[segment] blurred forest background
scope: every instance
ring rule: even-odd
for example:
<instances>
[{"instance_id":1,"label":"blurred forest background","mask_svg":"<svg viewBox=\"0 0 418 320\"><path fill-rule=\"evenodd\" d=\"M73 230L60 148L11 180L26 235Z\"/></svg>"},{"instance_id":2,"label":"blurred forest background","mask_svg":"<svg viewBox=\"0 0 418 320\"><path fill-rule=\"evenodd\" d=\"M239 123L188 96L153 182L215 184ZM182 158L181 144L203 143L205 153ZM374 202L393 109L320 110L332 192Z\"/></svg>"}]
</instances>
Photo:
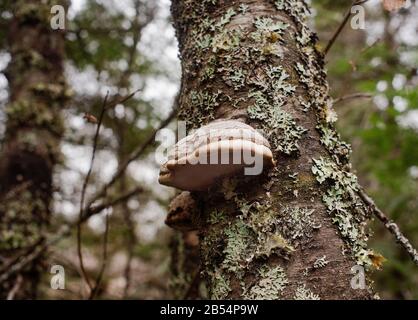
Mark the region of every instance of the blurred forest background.
<instances>
[{"instance_id":1,"label":"blurred forest background","mask_svg":"<svg viewBox=\"0 0 418 320\"><path fill-rule=\"evenodd\" d=\"M107 91L111 101L138 90L132 98L110 109L104 116L93 173L86 195L87 200L105 185L114 173L171 113L180 81L180 66L175 36L170 20L170 0L71 0L66 31L66 47L65 76L73 95L64 110L65 134L61 144L62 158L55 170L53 214L49 228L52 235L63 224L77 220L84 177L88 171L96 125L85 120L85 112L98 117ZM395 12L384 11L380 0L366 1L366 29L353 30L348 24L326 57L331 92L339 118L338 126L343 138L353 146L353 165L361 183L383 211L396 222L414 245L418 243L418 7L415 1L407 1L405 8ZM91 217L83 229L82 244L87 272L92 275L99 273L102 265L103 235L106 228L106 213L109 217L108 259L98 298L137 299L181 298L184 293L182 274L172 275L173 262L171 253L174 245L181 251L181 236L164 225L168 204L176 192L157 183L159 167L154 158L155 144L150 144L136 161L132 162L122 178L108 192L108 196L116 197L138 186L144 188L128 200ZM418 299L418 273L416 267L379 222L375 221L370 245L387 259L382 269L371 276L382 299ZM75 231L49 248L49 256L41 281L41 298L57 298L78 299L86 295L78 267ZM312 25L323 48L338 26L352 1L312 0ZM9 97L8 82L4 74L11 57L5 39L12 1L2 0L0 6L0 140L4 136L7 106ZM63 265L66 272L66 290L50 289L50 265ZM177 126L173 120L170 125L174 130ZM174 260L178 265L186 262Z\"/></svg>"}]
</instances>

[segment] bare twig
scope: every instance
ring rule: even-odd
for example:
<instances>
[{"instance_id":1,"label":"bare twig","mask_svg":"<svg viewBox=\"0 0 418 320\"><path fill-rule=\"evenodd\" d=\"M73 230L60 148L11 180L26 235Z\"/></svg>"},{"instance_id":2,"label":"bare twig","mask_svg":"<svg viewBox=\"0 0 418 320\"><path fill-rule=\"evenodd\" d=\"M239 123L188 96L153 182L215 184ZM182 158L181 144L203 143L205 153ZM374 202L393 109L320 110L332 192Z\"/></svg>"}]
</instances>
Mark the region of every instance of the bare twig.
<instances>
[{"instance_id":1,"label":"bare twig","mask_svg":"<svg viewBox=\"0 0 418 320\"><path fill-rule=\"evenodd\" d=\"M362 55L372 48L373 47L382 40L379 37L378 39L374 41L371 45L368 46L363 48L360 52L360 55ZM353 71L357 71L357 64L356 60L349 60L349 63L352 67ZM359 58L359 56L357 56L357 61Z\"/></svg>"},{"instance_id":2,"label":"bare twig","mask_svg":"<svg viewBox=\"0 0 418 320\"><path fill-rule=\"evenodd\" d=\"M28 256L33 253L34 250L39 246L44 244L45 238L41 238L36 241L36 242L25 248L24 252L22 252L15 256L10 259L5 265L0 268L0 275L1 275L7 272L11 267L12 266L17 263L22 259L22 257Z\"/></svg>"},{"instance_id":3,"label":"bare twig","mask_svg":"<svg viewBox=\"0 0 418 320\"><path fill-rule=\"evenodd\" d=\"M361 54L365 53L366 52L372 48L377 44L382 41L381 40L380 38L377 38L372 44L366 47L361 50Z\"/></svg>"},{"instance_id":4,"label":"bare twig","mask_svg":"<svg viewBox=\"0 0 418 320\"><path fill-rule=\"evenodd\" d=\"M132 262L134 254L134 247L137 239L136 238L134 227L134 224L131 217L131 213L128 208L125 208L124 213L124 219L128 229L127 236L127 250L128 254L126 264L124 270L124 274L125 284L123 292L123 296L124 300L128 296L131 282L131 278Z\"/></svg>"},{"instance_id":5,"label":"bare twig","mask_svg":"<svg viewBox=\"0 0 418 320\"><path fill-rule=\"evenodd\" d=\"M384 224L385 228L391 232L395 236L396 240L407 252L411 258L414 263L418 266L418 253L416 249L412 245L408 239L404 236L397 225L393 221L389 220L385 214L378 208L374 202L366 193L363 189L360 189L358 193L362 200L368 205L369 205L376 217Z\"/></svg>"},{"instance_id":6,"label":"bare twig","mask_svg":"<svg viewBox=\"0 0 418 320\"><path fill-rule=\"evenodd\" d=\"M126 201L121 204L121 209L124 220L127 230L125 238L127 255L127 260L124 269L123 273L125 282L123 293L123 298L126 299L129 293L131 282L131 278L132 262L134 254L134 250L137 239L135 232L135 225L132 219L132 213ZM121 192L125 192L126 188L126 172L121 179L120 184L120 188Z\"/></svg>"},{"instance_id":7,"label":"bare twig","mask_svg":"<svg viewBox=\"0 0 418 320\"><path fill-rule=\"evenodd\" d=\"M351 94L340 97L334 100L334 105L335 105L344 101L359 98L370 98L374 97L370 94L366 93L353 93L355 94Z\"/></svg>"},{"instance_id":8,"label":"bare twig","mask_svg":"<svg viewBox=\"0 0 418 320\"><path fill-rule=\"evenodd\" d=\"M56 233L57 234L48 241L44 241L36 245L36 246L32 252L26 255L20 255L19 259L18 259L12 263L8 264L5 268L0 271L0 285L6 281L12 276L17 273L21 271L28 265L33 261L43 254L49 246L51 246L66 236L70 235L70 229L66 224Z\"/></svg>"},{"instance_id":9,"label":"bare twig","mask_svg":"<svg viewBox=\"0 0 418 320\"><path fill-rule=\"evenodd\" d=\"M41 241L36 243L28 249L25 253L20 255L8 263L7 265L0 269L0 285L7 280L13 275L24 269L25 267L44 253L48 246L52 245L70 235L73 227L77 227L80 222L78 219L76 223L63 225L61 229L57 232L56 236L52 237L49 241ZM91 212L81 220L81 224L87 221L92 216L99 213L103 210L125 201L142 190L143 189L139 187L117 198L95 208L93 208Z\"/></svg>"},{"instance_id":10,"label":"bare twig","mask_svg":"<svg viewBox=\"0 0 418 320\"><path fill-rule=\"evenodd\" d=\"M21 287L22 283L23 283L23 279L22 275L19 274L17 277L17 278L13 287L10 291L7 296L7 300L14 300L14 298Z\"/></svg>"},{"instance_id":11,"label":"bare twig","mask_svg":"<svg viewBox=\"0 0 418 320\"><path fill-rule=\"evenodd\" d=\"M134 150L128 158L120 165L118 170L113 176L109 182L105 184L102 188L90 201L86 207L86 211L88 211L88 208L91 207L94 202L103 197L106 193L108 188L110 188L123 174L131 162L139 158L146 150L150 145L154 143L157 132L161 129L167 126L177 114L177 108L174 108L168 117L163 121L161 123L158 128L153 131L150 135L144 142L144 143Z\"/></svg>"},{"instance_id":12,"label":"bare twig","mask_svg":"<svg viewBox=\"0 0 418 320\"><path fill-rule=\"evenodd\" d=\"M18 197L21 192L26 190L31 186L33 182L31 181L26 181L22 183L13 188L6 193L2 200L4 202L8 201L17 197Z\"/></svg>"},{"instance_id":13,"label":"bare twig","mask_svg":"<svg viewBox=\"0 0 418 320\"><path fill-rule=\"evenodd\" d=\"M93 147L91 159L89 168L82 187L79 215L79 222L77 225L77 250L79 261L81 273L85 282L86 282L91 291L92 290L92 286L89 279L84 266L83 259L81 244L81 233L82 225L81 221L84 215L84 204L85 196L87 188L92 171L96 154L97 144L99 136L101 126L106 110L106 106L109 93L107 92L102 105L102 109L99 117L93 143Z\"/></svg>"},{"instance_id":14,"label":"bare twig","mask_svg":"<svg viewBox=\"0 0 418 320\"><path fill-rule=\"evenodd\" d=\"M107 110L117 105L125 102L133 97L138 91L137 90L124 97L108 104L107 102L108 100L109 92L107 92L103 102L101 112L97 121L97 126L94 138L92 154L89 168L83 184L81 195L79 215L77 226L77 250L79 261L81 273L90 290L90 295L94 294L94 289L90 281L84 266L81 244L81 235L82 225L84 221L85 221L94 214L89 212L90 204L86 209L84 204L86 191L93 168L96 153L99 137L100 130L103 120L105 114ZM103 207L99 210L95 209L97 214L107 206L101 206ZM107 188L103 192L103 196L105 196ZM86 217L85 212L88 212L87 216ZM113 204L109 204L107 207L108 207ZM128 198L124 198L125 200Z\"/></svg>"},{"instance_id":15,"label":"bare twig","mask_svg":"<svg viewBox=\"0 0 418 320\"><path fill-rule=\"evenodd\" d=\"M142 89L138 89L125 96L120 98L113 102L111 102L107 105L105 106L105 110L111 109L112 108L119 104L121 104L127 101L132 98L135 94L141 90Z\"/></svg>"},{"instance_id":16,"label":"bare twig","mask_svg":"<svg viewBox=\"0 0 418 320\"><path fill-rule=\"evenodd\" d=\"M124 202L134 196L143 191L143 187L137 187L132 190L114 199L99 205L88 208L80 221L83 223L87 221L90 217L99 213L105 209L119 204Z\"/></svg>"},{"instance_id":17,"label":"bare twig","mask_svg":"<svg viewBox=\"0 0 418 320\"><path fill-rule=\"evenodd\" d=\"M109 225L109 214L106 214L105 230L103 238L103 252L102 263L101 268L95 282L95 286L92 288L89 299L90 300L94 299L94 298L97 293L99 288L100 288L100 284L107 264L108 241Z\"/></svg>"},{"instance_id":18,"label":"bare twig","mask_svg":"<svg viewBox=\"0 0 418 320\"><path fill-rule=\"evenodd\" d=\"M351 8L356 5L360 5L368 1L369 0L354 0L347 11L341 23L330 39L323 53L325 57L329 51L336 40L348 21L351 15Z\"/></svg>"}]
</instances>

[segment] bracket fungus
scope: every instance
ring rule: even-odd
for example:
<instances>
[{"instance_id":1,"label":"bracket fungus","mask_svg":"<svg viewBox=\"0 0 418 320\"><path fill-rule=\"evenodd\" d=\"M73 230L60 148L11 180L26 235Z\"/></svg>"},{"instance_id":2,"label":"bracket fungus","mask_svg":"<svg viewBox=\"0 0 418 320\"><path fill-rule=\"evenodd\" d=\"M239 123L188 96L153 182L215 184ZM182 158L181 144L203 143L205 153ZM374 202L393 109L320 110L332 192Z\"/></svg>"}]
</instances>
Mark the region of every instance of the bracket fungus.
<instances>
[{"instance_id":1,"label":"bracket fungus","mask_svg":"<svg viewBox=\"0 0 418 320\"><path fill-rule=\"evenodd\" d=\"M168 153L168 161L160 167L159 183L189 191L205 191L219 179L242 173L246 175L260 175L264 168L274 165L273 155L268 141L254 128L240 121L234 120L216 120L200 128L193 133L180 140Z\"/></svg>"}]
</instances>

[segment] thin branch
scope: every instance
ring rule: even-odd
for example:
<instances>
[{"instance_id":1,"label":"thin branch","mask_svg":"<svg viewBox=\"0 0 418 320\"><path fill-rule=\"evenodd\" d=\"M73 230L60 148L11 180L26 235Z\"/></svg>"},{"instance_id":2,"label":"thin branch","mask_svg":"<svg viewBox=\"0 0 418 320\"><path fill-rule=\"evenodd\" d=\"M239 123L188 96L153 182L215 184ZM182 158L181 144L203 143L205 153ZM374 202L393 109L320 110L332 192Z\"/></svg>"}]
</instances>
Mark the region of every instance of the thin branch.
<instances>
[{"instance_id":1,"label":"thin branch","mask_svg":"<svg viewBox=\"0 0 418 320\"><path fill-rule=\"evenodd\" d=\"M16 186L7 192L3 198L2 202L6 202L12 199L14 199L18 197L20 193L21 193L26 190L31 186L33 182L31 181L26 181Z\"/></svg>"},{"instance_id":2,"label":"thin branch","mask_svg":"<svg viewBox=\"0 0 418 320\"><path fill-rule=\"evenodd\" d=\"M377 38L372 44L366 47L361 50L361 54L365 53L372 48L377 44L382 41L381 40L380 38Z\"/></svg>"},{"instance_id":3,"label":"thin branch","mask_svg":"<svg viewBox=\"0 0 418 320\"><path fill-rule=\"evenodd\" d=\"M70 230L74 227L78 227L78 225L87 221L90 217L99 213L106 208L112 207L127 200L144 189L138 187L133 190L126 193L126 194L99 206L92 208L92 211L80 221L78 219L75 223L63 225L60 230L56 233L57 234L48 241L41 241L36 243L28 249L25 253L20 255L7 264L4 268L0 269L0 285L14 275L22 270L33 261L43 254L47 248L53 245L71 234Z\"/></svg>"},{"instance_id":4,"label":"thin branch","mask_svg":"<svg viewBox=\"0 0 418 320\"><path fill-rule=\"evenodd\" d=\"M86 222L90 217L99 213L105 209L117 205L126 201L132 197L143 191L143 187L137 187L132 190L114 199L102 204L88 208L80 221L82 223Z\"/></svg>"},{"instance_id":5,"label":"thin branch","mask_svg":"<svg viewBox=\"0 0 418 320\"><path fill-rule=\"evenodd\" d=\"M79 222L77 225L77 251L79 260L80 268L84 280L87 284L91 291L92 290L92 286L89 279L84 266L81 244L81 233L82 225L81 221L84 215L84 204L85 196L87 188L92 171L96 154L97 144L99 136L101 126L106 110L106 106L109 92L107 92L103 102L102 109L99 117L95 135L94 137L92 154L89 168L83 184L82 189L80 204L79 217Z\"/></svg>"},{"instance_id":6,"label":"thin branch","mask_svg":"<svg viewBox=\"0 0 418 320\"><path fill-rule=\"evenodd\" d=\"M134 255L134 250L137 239L135 232L135 227L134 222L132 219L132 213L126 201L121 204L121 209L126 226L127 230L125 239L127 255L127 260L124 269L123 274L125 282L123 293L123 299L126 299L129 293L131 282L131 278L132 262ZM126 189L126 172L121 179L120 184L120 188L122 192Z\"/></svg>"},{"instance_id":7,"label":"thin branch","mask_svg":"<svg viewBox=\"0 0 418 320\"><path fill-rule=\"evenodd\" d=\"M368 1L369 0L354 0L350 7L347 11L341 23L330 39L323 53L325 57L329 51L336 40L340 34L347 23L351 15L351 8L356 5L360 5Z\"/></svg>"},{"instance_id":8,"label":"thin branch","mask_svg":"<svg viewBox=\"0 0 418 320\"><path fill-rule=\"evenodd\" d=\"M334 100L334 105L335 105L344 101L353 99L362 98L372 98L373 96L373 95L366 93L353 93L355 94L351 94L340 97Z\"/></svg>"},{"instance_id":9,"label":"thin branch","mask_svg":"<svg viewBox=\"0 0 418 320\"><path fill-rule=\"evenodd\" d=\"M10 262L0 270L0 285L7 280L13 275L21 271L29 264L43 254L48 247L51 246L71 234L70 230L78 225L80 221L75 222L77 223L63 225L56 235L48 241L40 241L36 243L32 246L23 254L21 254ZM108 203L101 205L97 208L93 208L93 211L80 222L83 223L88 220L91 216L99 213L103 210L107 208L111 207L125 201L142 190L140 187L138 187L124 195L108 202Z\"/></svg>"},{"instance_id":10,"label":"thin branch","mask_svg":"<svg viewBox=\"0 0 418 320\"><path fill-rule=\"evenodd\" d=\"M8 265L0 273L0 285L6 281L12 276L17 273L23 270L24 268L35 260L45 252L48 247L54 245L54 244L70 234L70 229L68 225L64 225L57 233L55 236L48 241L44 241L36 246L30 254L26 255L20 255L19 259Z\"/></svg>"},{"instance_id":11,"label":"thin branch","mask_svg":"<svg viewBox=\"0 0 418 320\"><path fill-rule=\"evenodd\" d=\"M124 218L128 229L127 240L127 249L128 255L124 270L124 275L125 283L123 293L123 297L125 300L128 296L131 283L131 278L132 262L134 254L134 250L135 244L137 240L135 234L133 222L131 217L131 213L128 208L128 210L124 210Z\"/></svg>"},{"instance_id":12,"label":"thin branch","mask_svg":"<svg viewBox=\"0 0 418 320\"><path fill-rule=\"evenodd\" d=\"M108 243L109 223L109 214L106 214L105 230L103 238L103 255L101 268L95 282L95 285L90 294L89 300L93 300L99 289L107 263L108 251Z\"/></svg>"},{"instance_id":13,"label":"thin branch","mask_svg":"<svg viewBox=\"0 0 418 320\"><path fill-rule=\"evenodd\" d=\"M111 109L112 108L119 104L122 104L130 99L137 93L142 89L138 89L125 96L120 98L113 102L110 102L106 107L105 105L105 110Z\"/></svg>"},{"instance_id":14,"label":"thin branch","mask_svg":"<svg viewBox=\"0 0 418 320\"><path fill-rule=\"evenodd\" d=\"M13 287L10 291L7 296L7 300L14 300L15 297L21 287L22 283L23 283L23 279L22 275L19 274Z\"/></svg>"},{"instance_id":15,"label":"thin branch","mask_svg":"<svg viewBox=\"0 0 418 320\"><path fill-rule=\"evenodd\" d=\"M388 217L378 208L374 202L366 193L363 189L359 189L358 193L362 200L368 205L369 205L376 217L384 224L385 228L391 232L395 236L396 240L407 252L411 258L414 263L418 266L418 253L416 249L412 245L408 239L403 235L396 223L388 219Z\"/></svg>"},{"instance_id":16,"label":"thin branch","mask_svg":"<svg viewBox=\"0 0 418 320\"><path fill-rule=\"evenodd\" d=\"M86 207L86 211L88 211L88 208L91 207L94 202L103 197L106 193L108 188L110 188L123 174L131 162L132 162L140 157L152 143L154 143L157 132L168 125L177 114L177 108L174 108L168 117L163 121L161 123L158 128L154 130L146 140L137 149L133 151L127 160L120 165L118 170L113 176L109 182L103 186L101 190L92 198Z\"/></svg>"},{"instance_id":17,"label":"thin branch","mask_svg":"<svg viewBox=\"0 0 418 320\"><path fill-rule=\"evenodd\" d=\"M8 260L5 265L0 268L0 275L1 275L7 272L14 264L19 263L19 262L22 258L23 257L31 255L38 246L43 245L45 240L44 238L40 238L34 243L24 249L24 252L22 252Z\"/></svg>"}]
</instances>

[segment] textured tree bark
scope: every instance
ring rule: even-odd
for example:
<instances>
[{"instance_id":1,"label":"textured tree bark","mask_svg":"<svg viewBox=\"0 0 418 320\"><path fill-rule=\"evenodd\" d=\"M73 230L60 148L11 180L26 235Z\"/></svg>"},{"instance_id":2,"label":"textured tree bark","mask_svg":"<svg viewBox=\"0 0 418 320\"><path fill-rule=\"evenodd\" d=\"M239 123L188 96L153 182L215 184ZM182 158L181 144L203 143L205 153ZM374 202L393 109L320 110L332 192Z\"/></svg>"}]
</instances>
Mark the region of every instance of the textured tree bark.
<instances>
[{"instance_id":1,"label":"textured tree bark","mask_svg":"<svg viewBox=\"0 0 418 320\"><path fill-rule=\"evenodd\" d=\"M13 4L13 16L8 27L8 46L11 58L6 75L9 82L10 100L5 112L7 116L6 130L0 157L0 269L3 275L11 270L10 264L17 258L21 259L32 251L34 246L44 241L44 233L50 218L50 206L53 189L52 178L54 166L60 159L59 141L64 131L60 113L69 95L63 74L64 32L50 28L51 8L54 4L64 4L64 1L17 0ZM11 274L0 286L0 298L31 299L36 298L36 290L41 272L48 272L42 264L44 256L27 265L22 271Z\"/></svg>"},{"instance_id":2,"label":"textured tree bark","mask_svg":"<svg viewBox=\"0 0 418 320\"><path fill-rule=\"evenodd\" d=\"M197 128L214 119L241 119L264 132L274 150L276 167L257 177L242 176L224 179L206 193L192 193L203 211L195 220L199 222L202 273L207 283L210 297L214 299L368 299L374 297L369 280L365 289L353 289L350 284L352 266L361 265L367 271L379 266L380 256L367 248L366 224L370 211L357 194L358 186L356 176L350 172L349 155L350 147L340 139L334 128L336 118L329 95L322 56L316 47L316 37L307 26L309 7L301 0L172 0L172 13L178 39L183 72L179 114L189 128Z\"/></svg>"},{"instance_id":3,"label":"textured tree bark","mask_svg":"<svg viewBox=\"0 0 418 320\"><path fill-rule=\"evenodd\" d=\"M193 231L177 231L173 236L170 243L171 251L171 261L170 266L172 277L170 284L170 290L174 299L184 299L193 300L206 298L205 295L205 290L202 290L201 284L202 280L200 274L199 243L199 239L197 231Z\"/></svg>"}]
</instances>

